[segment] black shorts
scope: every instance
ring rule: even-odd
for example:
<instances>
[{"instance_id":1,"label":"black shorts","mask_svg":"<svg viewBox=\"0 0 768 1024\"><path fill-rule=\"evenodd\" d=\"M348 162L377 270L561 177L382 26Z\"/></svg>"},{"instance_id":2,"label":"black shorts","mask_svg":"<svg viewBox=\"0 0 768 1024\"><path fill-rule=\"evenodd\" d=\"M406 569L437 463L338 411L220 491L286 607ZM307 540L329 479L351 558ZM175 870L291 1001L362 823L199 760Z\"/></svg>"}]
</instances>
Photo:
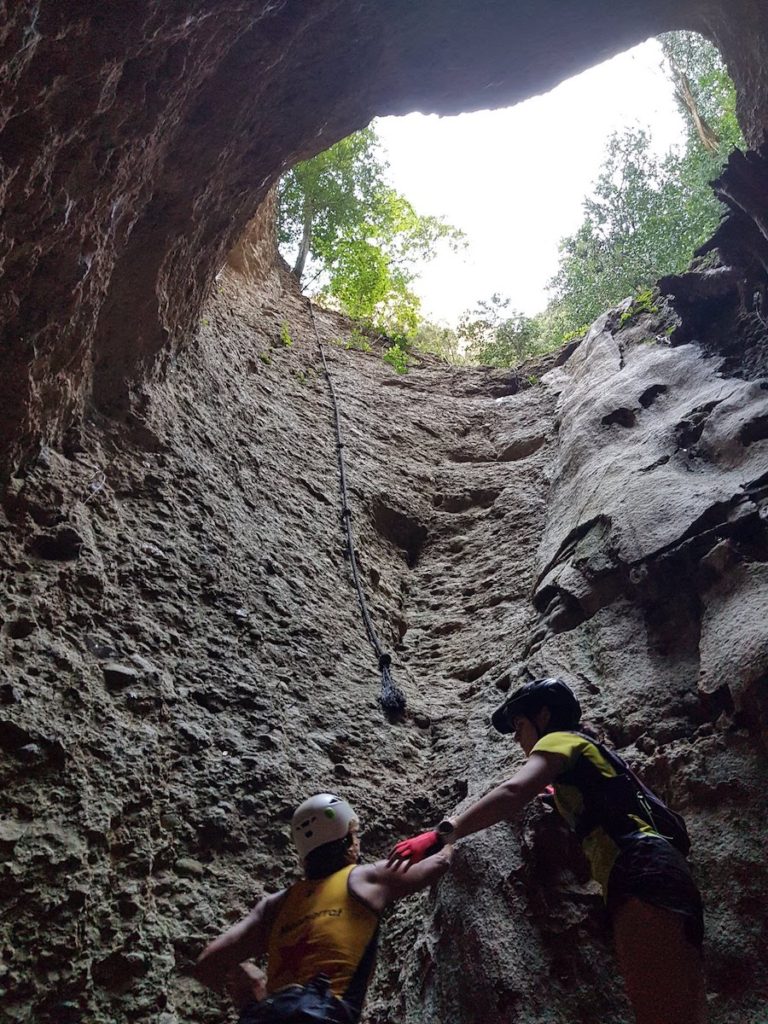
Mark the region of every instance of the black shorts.
<instances>
[{"instance_id":1,"label":"black shorts","mask_svg":"<svg viewBox=\"0 0 768 1024\"><path fill-rule=\"evenodd\" d=\"M685 934L689 941L698 948L702 946L704 929L701 897L685 858L677 849L663 838L636 833L619 840L621 850L608 877L607 904L611 914L626 900L633 897L646 903L666 909L682 916L685 922Z\"/></svg>"}]
</instances>

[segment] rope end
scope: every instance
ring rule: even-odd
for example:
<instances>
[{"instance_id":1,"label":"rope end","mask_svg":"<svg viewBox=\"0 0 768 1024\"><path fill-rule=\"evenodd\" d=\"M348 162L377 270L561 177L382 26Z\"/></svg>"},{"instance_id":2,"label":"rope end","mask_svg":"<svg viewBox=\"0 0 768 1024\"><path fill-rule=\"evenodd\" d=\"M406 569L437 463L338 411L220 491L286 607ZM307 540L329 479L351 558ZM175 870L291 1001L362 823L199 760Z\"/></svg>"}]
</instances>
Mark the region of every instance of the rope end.
<instances>
[{"instance_id":1,"label":"rope end","mask_svg":"<svg viewBox=\"0 0 768 1024\"><path fill-rule=\"evenodd\" d=\"M381 693L379 697L379 703L386 714L391 717L400 716L405 712L407 705L404 693L393 681L390 669L392 659L388 653L382 652L379 657L379 666L382 676L382 682Z\"/></svg>"}]
</instances>

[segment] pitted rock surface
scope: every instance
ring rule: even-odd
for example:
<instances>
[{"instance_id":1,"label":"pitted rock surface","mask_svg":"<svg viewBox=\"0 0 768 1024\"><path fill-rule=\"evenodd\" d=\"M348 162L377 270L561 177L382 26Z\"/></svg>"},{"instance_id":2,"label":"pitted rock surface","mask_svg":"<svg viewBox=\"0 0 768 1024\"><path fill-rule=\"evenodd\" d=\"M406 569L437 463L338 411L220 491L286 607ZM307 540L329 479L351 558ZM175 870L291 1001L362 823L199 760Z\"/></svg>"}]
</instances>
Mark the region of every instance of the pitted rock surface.
<instances>
[{"instance_id":1,"label":"pitted rock surface","mask_svg":"<svg viewBox=\"0 0 768 1024\"><path fill-rule=\"evenodd\" d=\"M524 671L565 673L612 740L689 818L708 915L708 985L715 1024L756 1023L765 992L765 641L764 406L761 384L724 378L694 344L670 349L656 325L603 317L565 365L519 372L451 369L428 357L399 377L374 352L357 352L342 318L317 314L340 402L359 559L371 610L410 706L402 722L388 723L377 706L378 672L362 628L343 555L331 410L305 302L278 276L256 280L232 269L223 273L195 340L124 423L92 417L65 448L49 447L6 491L1 535L4 602L0 715L2 954L0 972L6 1019L19 1022L220 1021L225 1005L196 986L189 969L204 943L258 899L296 876L286 824L294 805L310 791L340 790L361 810L369 856L484 792L520 764L520 754L489 728L488 714ZM367 1021L627 1022L630 1017L617 981L601 903L576 844L548 809L535 807L523 819L462 843L450 878L390 914ZM620 408L631 412L631 426L610 417Z\"/></svg>"},{"instance_id":2,"label":"pitted rock surface","mask_svg":"<svg viewBox=\"0 0 768 1024\"><path fill-rule=\"evenodd\" d=\"M551 6L532 0L503 4L493 0L388 0L327 0L321 5L295 0L262 0L230 4L209 0L172 4L155 0L110 0L94 18L92 5L81 0L19 0L4 6L0 42L0 236L2 345L0 352L0 475L4 479L38 453L41 444L56 445L92 406L123 417L145 382L163 374L193 335L216 274L278 176L290 165L321 150L380 115L421 110L444 114L507 105L535 94L653 35L677 28L698 30L719 44L737 86L741 121L751 147L766 141L768 13L759 0L623 0L572 0Z\"/></svg>"},{"instance_id":3,"label":"pitted rock surface","mask_svg":"<svg viewBox=\"0 0 768 1024\"><path fill-rule=\"evenodd\" d=\"M373 353L354 351L348 323L328 313L317 317L340 398L360 563L374 618L410 707L402 722L387 722L377 705L378 675L360 621L343 556L331 414L307 308L274 258L270 188L286 165L319 151L379 113L464 110L516 101L652 34L677 27L700 29L719 43L737 84L741 120L751 146L766 139L768 14L755 0L560 4L556 17L541 3L259 2L248 4L113 2L95 15L90 4L26 0L11 6L0 34L0 172L3 347L0 359L0 562L3 611L0 629L0 983L4 1020L48 1024L219 1022L225 1007L190 978L191 966L206 940L296 873L286 826L293 806L311 791L339 788L361 810L370 855L473 798L512 771L521 757L488 728L489 711L524 674L564 673L611 740L690 820L695 870L707 900L707 982L714 1024L763 1024L767 999L765 822L768 427L765 323L753 297L764 293L763 170L759 153L731 160L732 209L718 236L733 266L676 280L681 346L672 346L665 317L606 314L576 351L520 373L456 370L426 358L400 378ZM602 906L576 844L544 806L461 845L450 877L390 915L367 1022L625 1024L629 1013L618 986Z\"/></svg>"}]
</instances>

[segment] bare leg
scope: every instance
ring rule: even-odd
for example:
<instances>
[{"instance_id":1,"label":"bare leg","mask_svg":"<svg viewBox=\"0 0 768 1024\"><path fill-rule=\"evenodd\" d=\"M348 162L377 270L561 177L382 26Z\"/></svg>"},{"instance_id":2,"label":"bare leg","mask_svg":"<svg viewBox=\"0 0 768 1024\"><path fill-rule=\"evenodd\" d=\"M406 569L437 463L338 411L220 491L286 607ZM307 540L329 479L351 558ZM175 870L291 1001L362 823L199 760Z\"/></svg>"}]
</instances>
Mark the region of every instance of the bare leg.
<instances>
[{"instance_id":1,"label":"bare leg","mask_svg":"<svg viewBox=\"0 0 768 1024\"><path fill-rule=\"evenodd\" d=\"M706 1024L708 1019L705 989L700 952L686 939L682 917L672 912L632 898L621 905L613 916L614 935L619 965L638 1024Z\"/></svg>"}]
</instances>

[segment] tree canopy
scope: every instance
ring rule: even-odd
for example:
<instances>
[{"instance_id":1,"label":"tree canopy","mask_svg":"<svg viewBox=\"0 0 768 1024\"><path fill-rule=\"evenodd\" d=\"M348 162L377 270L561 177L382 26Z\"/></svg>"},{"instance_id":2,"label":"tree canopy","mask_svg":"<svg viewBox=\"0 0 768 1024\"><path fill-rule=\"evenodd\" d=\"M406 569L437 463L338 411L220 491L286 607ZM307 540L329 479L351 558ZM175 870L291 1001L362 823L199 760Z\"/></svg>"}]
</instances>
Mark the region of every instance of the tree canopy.
<instances>
[{"instance_id":1,"label":"tree canopy","mask_svg":"<svg viewBox=\"0 0 768 1024\"><path fill-rule=\"evenodd\" d=\"M467 311L460 317L457 334L466 359L470 362L500 367L516 365L539 350L540 326L535 320L511 308L511 300L495 292L490 299L480 301L475 309Z\"/></svg>"},{"instance_id":2,"label":"tree canopy","mask_svg":"<svg viewBox=\"0 0 768 1024\"><path fill-rule=\"evenodd\" d=\"M438 217L418 215L409 201L388 183L387 169L375 130L370 126L289 171L281 181L279 193L279 237L284 253L291 253L295 277L331 305L397 340L397 367L406 367L408 346L437 354L450 361L510 367L535 354L551 350L582 331L602 312L634 293L646 291L663 275L683 271L697 248L713 233L722 210L709 185L734 145L744 144L735 114L735 89L715 47L697 34L677 32L661 38L665 72L672 82L686 129L682 144L662 156L655 150L650 130L632 126L609 137L604 160L590 194L583 202L584 218L577 231L561 240L558 271L549 284L550 301L542 312L531 318L512 308L510 300L496 293L463 314L456 329L422 321L413 284L420 266L433 257L440 243L461 246L464 234Z\"/></svg>"},{"instance_id":3,"label":"tree canopy","mask_svg":"<svg viewBox=\"0 0 768 1024\"><path fill-rule=\"evenodd\" d=\"M553 296L551 305L559 310L563 324L571 331L592 320L601 312L634 292L652 286L660 276L685 270L697 248L713 233L723 210L709 185L734 146L744 144L735 114L735 90L716 48L697 34L679 32L662 37L666 72L674 84L676 98L687 128L683 146L660 157L653 151L651 134L635 126L610 136L605 159L592 193L584 202L584 220L576 232L561 241L559 269L550 286Z\"/></svg>"},{"instance_id":4,"label":"tree canopy","mask_svg":"<svg viewBox=\"0 0 768 1024\"><path fill-rule=\"evenodd\" d=\"M409 201L387 182L388 162L382 157L375 129L369 127L346 138L314 158L297 165L283 177L279 189L278 237L284 252L295 254L293 272L304 288L317 284L317 294L349 315L395 335L413 335L419 322L419 300L411 287L420 266L433 257L440 240L455 247L463 242L463 233L438 217L418 215Z\"/></svg>"},{"instance_id":5,"label":"tree canopy","mask_svg":"<svg viewBox=\"0 0 768 1024\"><path fill-rule=\"evenodd\" d=\"M434 327L430 336L423 325L416 337L417 346L428 336L435 351L451 361L466 361L495 366L512 366L535 354L549 351L584 331L598 315L630 295L648 291L662 275L684 271L697 248L714 232L723 209L709 186L733 147L744 143L735 114L735 89L715 47L695 33L675 32L661 38L665 72L671 81L686 128L682 145L662 156L655 152L650 131L632 126L609 137L605 157L590 195L583 201L584 219L575 233L560 240L559 270L550 283L551 298L544 311L530 318L511 308L510 300L496 294L464 313L452 337Z\"/></svg>"}]
</instances>

